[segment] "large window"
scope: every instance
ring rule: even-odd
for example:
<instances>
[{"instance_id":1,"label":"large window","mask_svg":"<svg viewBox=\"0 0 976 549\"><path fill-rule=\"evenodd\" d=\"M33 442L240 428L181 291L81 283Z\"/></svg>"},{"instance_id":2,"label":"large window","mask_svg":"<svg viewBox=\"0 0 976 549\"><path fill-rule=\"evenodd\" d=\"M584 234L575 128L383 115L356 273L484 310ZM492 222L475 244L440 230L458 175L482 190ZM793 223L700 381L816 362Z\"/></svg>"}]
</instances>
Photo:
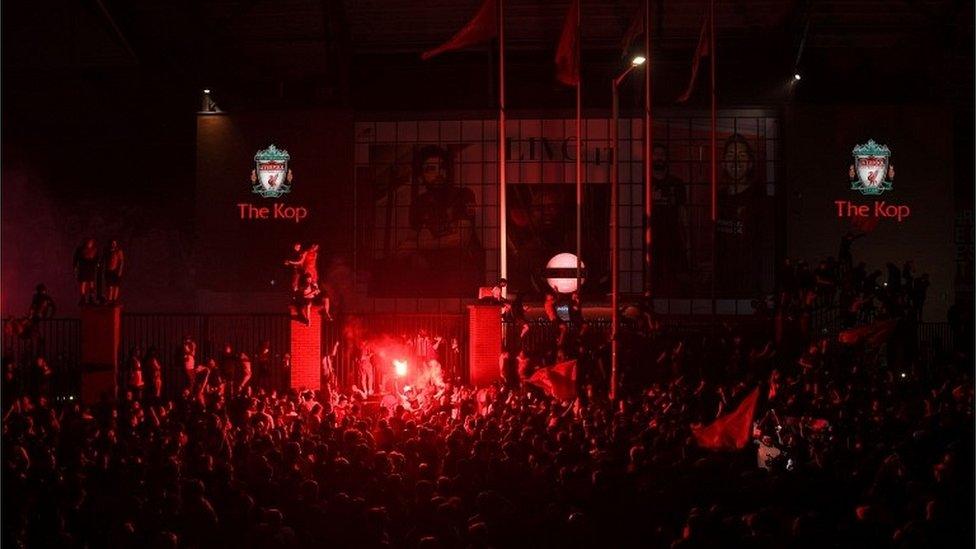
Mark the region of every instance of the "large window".
<instances>
[{"instance_id":1,"label":"large window","mask_svg":"<svg viewBox=\"0 0 976 549\"><path fill-rule=\"evenodd\" d=\"M356 266L373 296L472 296L476 287L498 279L499 253L496 120L447 120L363 121L356 123ZM719 120L719 223L712 225L710 217L708 117L660 115L655 118L654 245L652 286L657 297L710 297L714 274L718 297L746 298L771 290L775 228L771 205L776 184L778 135L776 119L761 111L723 112ZM511 287L535 295L545 290L544 265L551 255L576 250L575 124L572 119L510 119L508 126L508 271ZM587 293L602 294L609 289L610 120L600 118L583 121L584 187L582 214L583 260L587 268ZM643 228L643 120L622 118L619 129L621 292L638 293L644 289ZM713 245L718 266L713 267Z\"/></svg>"}]
</instances>

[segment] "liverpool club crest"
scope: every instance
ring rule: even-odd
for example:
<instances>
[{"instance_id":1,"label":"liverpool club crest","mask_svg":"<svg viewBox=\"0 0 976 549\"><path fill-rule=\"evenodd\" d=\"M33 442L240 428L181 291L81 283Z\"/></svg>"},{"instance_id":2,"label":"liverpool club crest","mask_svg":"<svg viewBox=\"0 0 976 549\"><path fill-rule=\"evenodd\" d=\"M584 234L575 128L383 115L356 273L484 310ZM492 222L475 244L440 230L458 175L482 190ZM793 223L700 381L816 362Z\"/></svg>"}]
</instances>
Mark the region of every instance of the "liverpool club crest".
<instances>
[{"instance_id":1,"label":"liverpool club crest","mask_svg":"<svg viewBox=\"0 0 976 549\"><path fill-rule=\"evenodd\" d=\"M890 162L891 152L887 146L877 144L872 138L865 144L853 147L853 163L849 169L849 177L851 181L851 189L859 191L864 195L880 195L887 190L893 190L891 181L894 177L894 169Z\"/></svg>"},{"instance_id":2,"label":"liverpool club crest","mask_svg":"<svg viewBox=\"0 0 976 549\"><path fill-rule=\"evenodd\" d=\"M254 157L255 169L251 171L250 179L253 185L252 192L266 198L277 198L291 191L290 184L293 178L292 171L287 167L290 157L287 151L279 149L273 144L266 149L257 151Z\"/></svg>"}]
</instances>

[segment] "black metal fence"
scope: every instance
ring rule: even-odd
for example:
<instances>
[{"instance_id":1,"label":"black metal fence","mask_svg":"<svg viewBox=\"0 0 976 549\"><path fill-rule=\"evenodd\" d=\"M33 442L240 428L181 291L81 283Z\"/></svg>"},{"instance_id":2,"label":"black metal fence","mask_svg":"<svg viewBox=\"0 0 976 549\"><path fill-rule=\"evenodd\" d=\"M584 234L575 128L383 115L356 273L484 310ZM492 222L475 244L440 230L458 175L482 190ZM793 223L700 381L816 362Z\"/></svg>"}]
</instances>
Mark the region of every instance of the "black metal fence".
<instances>
[{"instance_id":1,"label":"black metal fence","mask_svg":"<svg viewBox=\"0 0 976 549\"><path fill-rule=\"evenodd\" d=\"M715 333L725 333L728 322L734 322L737 333L747 336L756 336L768 334L771 326L771 320L763 318L738 316L730 319L719 317L713 322L710 317L704 316L700 318L690 316L686 317L657 317L659 334L664 337L683 337L706 336ZM529 353L536 353L552 348L559 334L559 329L546 319L535 319L529 322L529 329L524 339L519 345ZM588 333L596 337L609 338L611 323L610 318L595 318L586 320ZM519 341L521 327L505 322L504 329L506 341L511 342ZM577 333L578 327L573 323L567 323L569 333ZM624 318L621 323L631 322L631 320Z\"/></svg>"},{"instance_id":2,"label":"black metal fence","mask_svg":"<svg viewBox=\"0 0 976 549\"><path fill-rule=\"evenodd\" d=\"M918 345L919 357L923 364L929 366L940 362L948 357L955 349L956 342L954 339L952 330L948 322L937 322L933 323L919 323L918 328Z\"/></svg>"},{"instance_id":3,"label":"black metal fence","mask_svg":"<svg viewBox=\"0 0 976 549\"><path fill-rule=\"evenodd\" d=\"M168 314L122 314L119 363L123 364L137 347L141 356L151 349L155 349L163 367L165 396L174 396L179 393L183 383L182 360L182 345L186 336L192 337L197 343L197 360L202 361L219 356L227 344L236 352L245 352L253 359L263 341L268 341L273 356L272 381L276 386L281 386L283 355L289 352L290 342L290 317L286 314L196 314L190 315Z\"/></svg>"},{"instance_id":4,"label":"black metal fence","mask_svg":"<svg viewBox=\"0 0 976 549\"><path fill-rule=\"evenodd\" d=\"M290 345L290 318L283 314L226 314L204 315L152 314L123 314L121 329L120 364L136 346L144 353L151 348L156 349L164 368L164 388L166 396L176 396L183 382L182 363L182 341L187 334L198 342L198 361L218 356L226 343L235 350L255 354L263 341L268 341L273 355L272 383L284 385L283 357ZM356 350L351 343L364 339L414 337L421 331L443 337L445 343L441 353L445 368L463 381L468 380L466 317L460 314L371 314L346 318L344 323L326 323L321 331L323 353L332 349L333 343L340 342L336 366L339 383L344 386L351 381ZM32 337L20 337L13 330L5 329L3 336L3 361L14 361L26 368L37 356L44 356L53 370L50 386L53 398L63 398L80 393L81 336L80 321L71 317L43 320ZM947 322L919 323L917 332L919 357L926 366L942 362L954 348L953 334ZM677 336L708 334L714 327L708 319L695 320L665 320L661 332ZM546 349L558 335L558 329L544 321L533 321L526 339L528 349ZM764 320L738 318L737 327L746 326L746 332L769 333L769 322ZM813 324L836 331L839 324L835 316L826 313L813 319ZM606 333L610 327L609 319L588 320L591 330ZM518 326L505 325L506 338L518 339ZM457 341L456 351L451 342Z\"/></svg>"},{"instance_id":5,"label":"black metal fence","mask_svg":"<svg viewBox=\"0 0 976 549\"><path fill-rule=\"evenodd\" d=\"M13 324L14 319L4 319L3 344L3 362L12 361L19 365L22 373L28 372L32 362L39 356L44 357L52 370L52 376L49 384L51 393L54 398L65 398L71 395L77 395L80 384L80 369L81 347L80 320L73 318L55 318L41 321L28 333L18 334ZM20 379L25 379L27 375L21 375Z\"/></svg>"}]
</instances>

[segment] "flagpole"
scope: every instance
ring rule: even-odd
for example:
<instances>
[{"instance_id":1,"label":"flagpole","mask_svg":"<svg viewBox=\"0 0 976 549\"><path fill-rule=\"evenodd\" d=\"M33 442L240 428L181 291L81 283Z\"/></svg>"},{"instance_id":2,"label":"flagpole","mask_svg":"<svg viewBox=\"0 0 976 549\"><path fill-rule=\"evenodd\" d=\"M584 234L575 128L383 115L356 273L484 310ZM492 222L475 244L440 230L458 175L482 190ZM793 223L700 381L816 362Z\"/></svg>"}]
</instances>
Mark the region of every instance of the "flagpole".
<instances>
[{"instance_id":1,"label":"flagpole","mask_svg":"<svg viewBox=\"0 0 976 549\"><path fill-rule=\"evenodd\" d=\"M499 187L498 191L499 201L499 277L507 280L507 232L506 145L505 57L504 40L504 0L498 0L498 18L499 70L499 102L498 125L497 131L498 135L498 175ZM506 297L507 287L502 287L502 296Z\"/></svg>"},{"instance_id":2,"label":"flagpole","mask_svg":"<svg viewBox=\"0 0 976 549\"><path fill-rule=\"evenodd\" d=\"M644 236L644 290L648 293L652 292L652 241L653 237L652 228L653 185L652 157L653 149L652 98L652 82L651 71L653 64L651 53L651 18L650 14L651 0L645 0L644 13L644 55L647 61L645 69L644 128L645 135L644 144L644 212L645 231Z\"/></svg>"},{"instance_id":3,"label":"flagpole","mask_svg":"<svg viewBox=\"0 0 976 549\"><path fill-rule=\"evenodd\" d=\"M711 310L714 327L716 311L716 299L717 257L716 249L717 241L717 147L716 141L717 123L716 74L716 44L714 6L714 0L709 0L709 46L711 99L710 140L710 168L712 236L712 267L713 271L711 289Z\"/></svg>"},{"instance_id":4,"label":"flagpole","mask_svg":"<svg viewBox=\"0 0 976 549\"><path fill-rule=\"evenodd\" d=\"M717 221L717 190L716 137L717 115L716 86L715 34L714 17L714 0L710 0L709 9L709 33L710 37L709 44L711 99L711 137L710 141L711 169L711 219L713 223Z\"/></svg>"},{"instance_id":5,"label":"flagpole","mask_svg":"<svg viewBox=\"0 0 976 549\"><path fill-rule=\"evenodd\" d=\"M582 137L581 124L582 94L581 53L582 47L581 40L582 36L581 27L582 0L575 0L579 2L577 12L576 30L577 34L576 41L576 67L578 72L576 86L576 105L575 130L576 134L575 153L576 205L576 249L577 263L576 267L577 291L582 295L581 283L582 279L581 272L582 262L581 258L582 252L582 210L583 206L582 163Z\"/></svg>"},{"instance_id":6,"label":"flagpole","mask_svg":"<svg viewBox=\"0 0 976 549\"><path fill-rule=\"evenodd\" d=\"M615 401L618 393L619 373L619 342L618 335L619 313L618 291L619 265L619 243L618 218L619 202L617 153L619 144L618 128L619 124L619 108L618 85L631 69L612 80L611 133L611 144L610 159L611 165L610 234L611 256L611 327L610 331L611 355L611 375L609 395L611 402Z\"/></svg>"}]
</instances>

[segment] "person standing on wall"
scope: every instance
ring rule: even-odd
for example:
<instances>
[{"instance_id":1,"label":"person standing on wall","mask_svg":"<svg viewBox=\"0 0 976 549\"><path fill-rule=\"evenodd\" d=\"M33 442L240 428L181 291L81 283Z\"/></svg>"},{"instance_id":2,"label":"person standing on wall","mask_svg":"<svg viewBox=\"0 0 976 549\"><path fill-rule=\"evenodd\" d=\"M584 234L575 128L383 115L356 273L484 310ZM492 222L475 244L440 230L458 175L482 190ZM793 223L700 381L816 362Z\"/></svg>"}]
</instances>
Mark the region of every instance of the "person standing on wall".
<instances>
[{"instance_id":1,"label":"person standing on wall","mask_svg":"<svg viewBox=\"0 0 976 549\"><path fill-rule=\"evenodd\" d=\"M91 238L86 238L76 250L73 259L73 266L79 286L80 300L78 305L94 304L96 300L95 291L98 263L98 252L95 239Z\"/></svg>"},{"instance_id":2,"label":"person standing on wall","mask_svg":"<svg viewBox=\"0 0 976 549\"><path fill-rule=\"evenodd\" d=\"M104 269L104 280L107 291L105 296L109 304L113 304L118 301L121 281L124 265L124 254L119 244L118 240L111 240L108 248L103 255L102 266Z\"/></svg>"}]
</instances>

